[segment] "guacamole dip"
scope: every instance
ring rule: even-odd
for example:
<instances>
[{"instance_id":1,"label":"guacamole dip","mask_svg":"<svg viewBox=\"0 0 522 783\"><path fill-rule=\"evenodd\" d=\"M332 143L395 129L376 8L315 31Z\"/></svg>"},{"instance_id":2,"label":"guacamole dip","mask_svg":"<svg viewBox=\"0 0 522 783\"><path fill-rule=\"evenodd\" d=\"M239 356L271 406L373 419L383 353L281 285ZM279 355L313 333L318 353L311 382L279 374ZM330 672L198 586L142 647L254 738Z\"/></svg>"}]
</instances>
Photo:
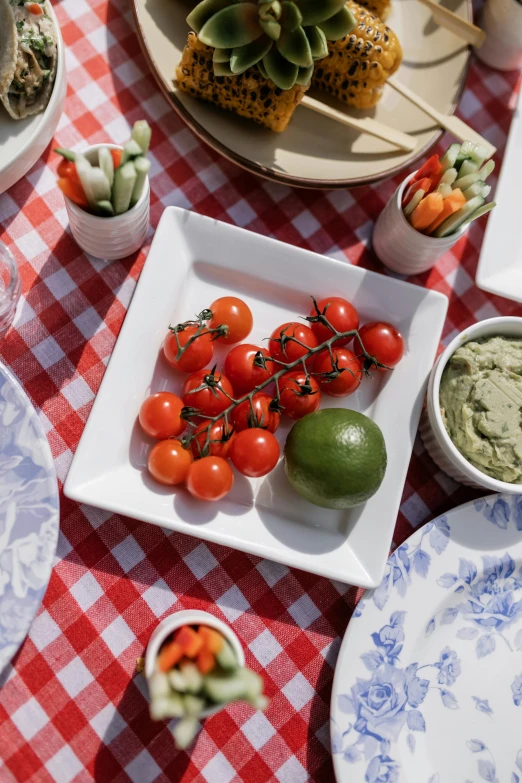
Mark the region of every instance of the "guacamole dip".
<instances>
[{"instance_id":1,"label":"guacamole dip","mask_svg":"<svg viewBox=\"0 0 522 783\"><path fill-rule=\"evenodd\" d=\"M456 350L445 368L440 384L440 403L443 420L451 439L462 454L472 465L495 479L512 483L522 483L522 340L497 336L465 344Z\"/></svg>"}]
</instances>

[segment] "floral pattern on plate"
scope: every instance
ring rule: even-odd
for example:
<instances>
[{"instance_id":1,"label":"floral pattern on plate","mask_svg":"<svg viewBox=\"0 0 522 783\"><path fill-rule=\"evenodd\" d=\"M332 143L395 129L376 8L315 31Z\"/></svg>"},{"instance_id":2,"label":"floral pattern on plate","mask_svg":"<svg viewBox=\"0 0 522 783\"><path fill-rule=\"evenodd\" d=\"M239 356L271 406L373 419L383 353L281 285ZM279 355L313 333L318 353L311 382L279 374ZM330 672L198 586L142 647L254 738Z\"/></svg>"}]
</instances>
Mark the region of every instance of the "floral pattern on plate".
<instances>
[{"instance_id":1,"label":"floral pattern on plate","mask_svg":"<svg viewBox=\"0 0 522 783\"><path fill-rule=\"evenodd\" d=\"M522 739L518 729L522 715L522 500L516 496L493 496L460 507L423 527L390 556L381 586L366 594L350 624L340 653L332 697L331 736L337 783L503 783L520 783L522 770Z\"/></svg>"},{"instance_id":2,"label":"floral pattern on plate","mask_svg":"<svg viewBox=\"0 0 522 783\"><path fill-rule=\"evenodd\" d=\"M0 363L0 672L14 655L27 633L47 587L57 543L59 522L57 481L50 449L34 408L11 373Z\"/></svg>"}]
</instances>

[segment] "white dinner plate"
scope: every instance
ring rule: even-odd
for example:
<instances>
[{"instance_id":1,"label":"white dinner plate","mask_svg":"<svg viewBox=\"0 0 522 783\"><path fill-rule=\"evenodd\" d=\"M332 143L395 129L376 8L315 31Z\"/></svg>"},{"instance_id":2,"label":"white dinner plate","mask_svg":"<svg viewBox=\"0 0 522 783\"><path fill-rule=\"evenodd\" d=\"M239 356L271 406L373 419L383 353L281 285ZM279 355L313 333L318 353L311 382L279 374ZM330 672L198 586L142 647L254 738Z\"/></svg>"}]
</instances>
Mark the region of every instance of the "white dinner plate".
<instances>
[{"instance_id":1,"label":"white dinner plate","mask_svg":"<svg viewBox=\"0 0 522 783\"><path fill-rule=\"evenodd\" d=\"M59 506L57 480L50 448L35 410L18 382L8 369L0 363L0 672L15 654L26 635L43 598L50 575L57 542L59 525Z\"/></svg>"},{"instance_id":2,"label":"white dinner plate","mask_svg":"<svg viewBox=\"0 0 522 783\"><path fill-rule=\"evenodd\" d=\"M331 734L336 783L521 783L522 767L522 498L512 495L492 495L459 507L422 527L390 556L380 587L365 595L348 627L338 659L332 692Z\"/></svg>"},{"instance_id":3,"label":"white dinner plate","mask_svg":"<svg viewBox=\"0 0 522 783\"><path fill-rule=\"evenodd\" d=\"M56 26L58 50L57 69L54 87L48 105L43 112L21 120L13 120L0 103L0 194L7 190L27 173L41 156L53 137L64 108L67 89L67 77L65 65L64 45L59 25L52 5L50 10Z\"/></svg>"},{"instance_id":4,"label":"white dinner plate","mask_svg":"<svg viewBox=\"0 0 522 783\"><path fill-rule=\"evenodd\" d=\"M500 175L495 193L496 207L489 216L483 244L481 250L476 276L477 286L486 291L522 303L522 224L520 220L520 213L518 193L520 174L522 170L522 90L518 98L517 108L514 113Z\"/></svg>"},{"instance_id":5,"label":"white dinner plate","mask_svg":"<svg viewBox=\"0 0 522 783\"><path fill-rule=\"evenodd\" d=\"M372 587L380 580L389 549L420 414L427 378L435 356L447 308L447 299L443 295L333 260L179 208L167 208L161 219L139 283L63 489L68 497L346 582ZM255 326L247 341L259 344L279 325L310 312L310 294L319 298L340 293L353 302L364 321L386 319L396 325L404 335L408 351L396 370L363 382L355 395L340 399L324 397L324 406L354 408L370 416L381 428L386 441L389 461L385 479L376 495L362 506L345 511L331 511L312 505L294 493L286 479L282 463L263 479L249 480L237 473L232 493L219 503L207 504L194 500L181 487L174 492L158 486L147 474L146 463L150 446L135 421L141 404L150 392L162 390L180 391L183 379L165 363L160 350L169 324L185 321L228 292L243 297L252 309ZM290 427L284 424L276 433L282 445Z\"/></svg>"}]
</instances>

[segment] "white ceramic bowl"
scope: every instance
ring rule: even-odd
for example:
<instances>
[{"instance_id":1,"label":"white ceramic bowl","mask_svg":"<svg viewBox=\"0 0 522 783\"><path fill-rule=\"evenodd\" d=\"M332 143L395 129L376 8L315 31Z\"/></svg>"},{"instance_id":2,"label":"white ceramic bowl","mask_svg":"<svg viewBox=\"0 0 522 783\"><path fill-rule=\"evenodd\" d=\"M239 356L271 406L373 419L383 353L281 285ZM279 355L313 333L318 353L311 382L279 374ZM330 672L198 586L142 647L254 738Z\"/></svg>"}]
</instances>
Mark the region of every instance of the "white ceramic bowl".
<instances>
[{"instance_id":1,"label":"white ceramic bowl","mask_svg":"<svg viewBox=\"0 0 522 783\"><path fill-rule=\"evenodd\" d=\"M71 231L76 242L85 252L95 257L109 261L120 259L132 254L140 248L145 240L150 222L150 189L148 176L143 191L138 203L124 214L108 218L96 216L87 212L65 197L66 208L68 213ZM82 153L91 163L95 163L97 150L102 146L112 149L122 149L117 145L107 143L93 145Z\"/></svg>"},{"instance_id":2,"label":"white ceramic bowl","mask_svg":"<svg viewBox=\"0 0 522 783\"><path fill-rule=\"evenodd\" d=\"M441 256L449 250L464 234L468 230L468 225L464 226L455 233L445 238L438 238L427 236L414 229L405 217L402 210L402 200L404 191L417 172L413 172L402 182L379 216L375 225L373 235L373 247L380 261L393 271L405 275L419 274L431 268Z\"/></svg>"},{"instance_id":3,"label":"white ceramic bowl","mask_svg":"<svg viewBox=\"0 0 522 783\"><path fill-rule=\"evenodd\" d=\"M443 372L448 361L455 351L462 345L476 339L501 335L522 338L522 318L512 317L497 317L477 323L460 333L447 347L435 364L430 375L427 393L427 405L421 421L420 430L423 441L431 457L440 468L457 481L466 485L491 491L515 494L522 494L522 484L514 484L496 480L471 465L454 445L443 423L439 401L440 383Z\"/></svg>"},{"instance_id":4,"label":"white ceramic bowl","mask_svg":"<svg viewBox=\"0 0 522 783\"><path fill-rule=\"evenodd\" d=\"M179 628L186 625L205 625L221 633L231 645L241 667L245 665L245 660L243 648L237 636L230 626L208 612L197 610L184 610L175 613L162 620L153 632L149 641L146 652L144 673L147 679L153 675L156 669L156 662L160 648L167 637ZM202 713L202 717L208 717L220 711L223 707L218 706L207 709Z\"/></svg>"},{"instance_id":5,"label":"white ceramic bowl","mask_svg":"<svg viewBox=\"0 0 522 783\"><path fill-rule=\"evenodd\" d=\"M57 68L54 86L48 105L42 113L20 120L13 120L0 105L0 194L12 186L28 172L41 156L53 137L64 108L67 89L67 75L65 65L64 45L59 25L51 5L50 12L57 28Z\"/></svg>"}]
</instances>

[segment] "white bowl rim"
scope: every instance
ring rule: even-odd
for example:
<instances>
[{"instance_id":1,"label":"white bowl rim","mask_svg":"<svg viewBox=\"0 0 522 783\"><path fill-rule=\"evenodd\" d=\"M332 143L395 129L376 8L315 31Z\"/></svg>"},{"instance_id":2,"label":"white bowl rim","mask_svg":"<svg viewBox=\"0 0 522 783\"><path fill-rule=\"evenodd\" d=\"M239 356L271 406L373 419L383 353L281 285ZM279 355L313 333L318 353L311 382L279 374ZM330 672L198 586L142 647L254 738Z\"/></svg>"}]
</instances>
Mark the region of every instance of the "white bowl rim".
<instances>
[{"instance_id":1,"label":"white bowl rim","mask_svg":"<svg viewBox=\"0 0 522 783\"><path fill-rule=\"evenodd\" d=\"M57 33L57 67L51 95L48 103L43 112L40 113L40 121L36 123L32 133L18 153L18 157L24 156L27 150L34 144L35 138L42 134L42 127L54 113L61 98L59 85L62 79L67 80L67 74L65 60L65 47L60 26L51 1L48 5ZM3 166L0 162L0 175L4 173L12 164L13 160L7 160Z\"/></svg>"},{"instance_id":2,"label":"white bowl rim","mask_svg":"<svg viewBox=\"0 0 522 783\"><path fill-rule=\"evenodd\" d=\"M403 181L396 191L394 197L401 220L406 227L408 231L412 232L418 237L423 236L434 245L437 244L445 249L450 238L452 243L456 243L466 232L471 224L467 223L462 226L454 233L446 237L442 237L438 238L423 234L415 229L409 222L405 216L401 207L402 202L402 198L404 191L411 180L419 171L414 171L407 177Z\"/></svg>"},{"instance_id":3,"label":"white bowl rim","mask_svg":"<svg viewBox=\"0 0 522 783\"><path fill-rule=\"evenodd\" d=\"M448 448L452 459L463 472L481 486L499 493L522 494L522 485L498 480L474 467L459 451L448 434L441 415L439 398L441 376L449 360L458 347L482 336L482 332L487 328L490 336L495 336L490 332L491 326L499 326L496 335L503 336L502 327L511 324L520 328L520 336L522 340L522 317L510 316L499 316L478 322L460 332L448 345L435 364L431 374L428 393L432 403L432 411L438 430L441 434L445 444Z\"/></svg>"}]
</instances>

